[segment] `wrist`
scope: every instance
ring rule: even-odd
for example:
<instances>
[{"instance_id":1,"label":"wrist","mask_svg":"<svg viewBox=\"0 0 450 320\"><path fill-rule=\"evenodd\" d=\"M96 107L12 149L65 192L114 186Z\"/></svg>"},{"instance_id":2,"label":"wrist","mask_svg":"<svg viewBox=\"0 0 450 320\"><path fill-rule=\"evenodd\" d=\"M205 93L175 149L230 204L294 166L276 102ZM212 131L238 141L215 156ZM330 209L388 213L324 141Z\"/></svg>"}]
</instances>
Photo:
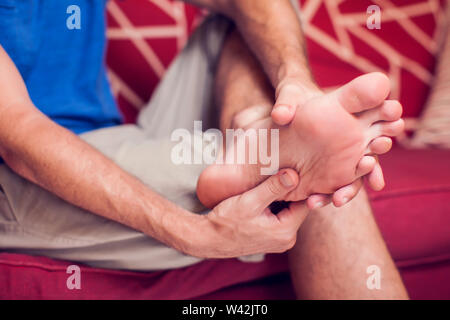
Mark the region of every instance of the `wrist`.
<instances>
[{"instance_id":1,"label":"wrist","mask_svg":"<svg viewBox=\"0 0 450 320\"><path fill-rule=\"evenodd\" d=\"M290 87L294 88L297 93L298 91L298 101L300 105L313 98L324 94L322 90L318 86L313 79L309 72L293 72L292 70L288 74L281 78L277 84L275 94L276 98L278 98L280 91L286 87Z\"/></svg>"},{"instance_id":2,"label":"wrist","mask_svg":"<svg viewBox=\"0 0 450 320\"><path fill-rule=\"evenodd\" d=\"M185 254L196 257L205 258L208 256L204 249L214 245L208 235L210 230L210 225L205 215L192 213L180 208L175 214L166 214L163 216L160 224L162 233L160 231L160 237L165 244Z\"/></svg>"}]
</instances>

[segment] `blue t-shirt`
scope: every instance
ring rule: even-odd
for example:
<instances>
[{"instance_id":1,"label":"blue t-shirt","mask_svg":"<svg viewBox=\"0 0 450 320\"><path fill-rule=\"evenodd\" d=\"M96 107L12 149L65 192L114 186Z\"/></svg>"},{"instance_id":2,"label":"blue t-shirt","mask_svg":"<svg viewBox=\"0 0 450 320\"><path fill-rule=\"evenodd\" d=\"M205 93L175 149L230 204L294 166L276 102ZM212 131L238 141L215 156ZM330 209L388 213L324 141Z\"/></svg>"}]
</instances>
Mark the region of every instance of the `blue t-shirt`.
<instances>
[{"instance_id":1,"label":"blue t-shirt","mask_svg":"<svg viewBox=\"0 0 450 320\"><path fill-rule=\"evenodd\" d=\"M33 103L44 113L57 123L77 133L120 124L121 117L114 100L107 80L105 66L105 8L106 0L0 0L0 43L15 63L25 82ZM80 10L74 10L72 5L77 6ZM80 29L76 29L78 21Z\"/></svg>"}]
</instances>

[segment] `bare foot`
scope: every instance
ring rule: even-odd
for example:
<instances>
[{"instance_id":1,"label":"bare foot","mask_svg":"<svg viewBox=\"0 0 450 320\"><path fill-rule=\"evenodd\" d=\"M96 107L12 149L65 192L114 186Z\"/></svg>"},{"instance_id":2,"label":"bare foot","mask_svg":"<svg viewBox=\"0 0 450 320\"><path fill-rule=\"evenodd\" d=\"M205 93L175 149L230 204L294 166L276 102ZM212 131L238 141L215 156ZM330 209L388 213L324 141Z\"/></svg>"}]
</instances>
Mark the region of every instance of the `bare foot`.
<instances>
[{"instance_id":1,"label":"bare foot","mask_svg":"<svg viewBox=\"0 0 450 320\"><path fill-rule=\"evenodd\" d=\"M270 117L253 123L252 127L258 128L279 129L279 150L280 168L295 168L300 176L300 185L286 196L286 201L302 201L312 194L330 194L342 187L350 184L373 170L375 166L375 158L368 156L372 151L369 143L382 136L395 136L403 130L404 124L400 118L402 110L401 105L396 101L385 100L389 93L389 79L381 73L371 73L357 78L333 92L312 98L297 110L295 117L289 126L280 127L274 124ZM212 207L225 199L249 190L268 177L261 174L262 163L256 164L231 165L225 164L217 164L209 167L201 174L197 187L197 194L200 200L205 206Z\"/></svg>"}]
</instances>

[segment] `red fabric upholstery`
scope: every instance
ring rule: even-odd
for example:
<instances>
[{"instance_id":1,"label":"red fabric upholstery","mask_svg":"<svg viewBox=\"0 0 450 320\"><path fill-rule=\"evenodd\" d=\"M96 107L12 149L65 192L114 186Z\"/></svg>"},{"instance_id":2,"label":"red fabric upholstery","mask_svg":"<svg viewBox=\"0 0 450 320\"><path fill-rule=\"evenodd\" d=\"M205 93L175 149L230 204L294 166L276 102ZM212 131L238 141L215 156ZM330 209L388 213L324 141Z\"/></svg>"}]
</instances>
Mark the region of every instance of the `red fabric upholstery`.
<instances>
[{"instance_id":1,"label":"red fabric upholstery","mask_svg":"<svg viewBox=\"0 0 450 320\"><path fill-rule=\"evenodd\" d=\"M393 81L393 98L399 98L404 105L406 117L418 117L427 95L433 68L442 10L427 0L382 0L375 2L383 7L382 30L364 30L367 7L374 2L366 0L344 0L336 7L321 1L301 0L310 58L314 73L320 85L327 89L337 86L365 72L380 70L388 73ZM169 299L200 298L233 299L272 299L293 297L284 255L269 256L264 263L245 264L234 259L223 261L208 261L186 268L165 272L139 273L105 270L82 267L82 290L68 290L66 286L66 267L72 263L23 255L0 253L0 299L53 299ZM375 215L388 246L397 263L412 298L421 299L450 299L450 151L411 151L396 149L381 159L388 184L383 192L370 194ZM108 10L109 26L109 47L107 59L112 87L127 122L134 121L138 109L144 105L167 68L199 21L199 11L182 3L169 0L119 1L110 1Z\"/></svg>"},{"instance_id":2,"label":"red fabric upholstery","mask_svg":"<svg viewBox=\"0 0 450 320\"><path fill-rule=\"evenodd\" d=\"M109 39L107 57L111 84L126 122L134 122L138 111L149 99L154 89L172 61L185 44L189 36L200 20L201 15L199 10L180 1L164 0L154 0L146 1L142 0L124 1L113 0L109 2L107 11L108 23L108 31L107 35Z\"/></svg>"},{"instance_id":3,"label":"red fabric upholstery","mask_svg":"<svg viewBox=\"0 0 450 320\"><path fill-rule=\"evenodd\" d=\"M436 45L443 29L439 27L443 18L439 12L439 1L435 2L435 7L426 0L383 0L379 1L361 0L344 0L337 5L320 1L318 7L313 6L315 1L301 0L304 15L303 22L307 40L309 57L313 72L320 86L324 88L333 88L341 85L366 72L379 71L386 73L392 81L392 87L391 98L400 100L405 108L404 117L413 118L419 115L426 100L432 78L432 72L435 62ZM381 29L367 29L366 22L368 17L367 8L374 3L381 8Z\"/></svg>"},{"instance_id":4,"label":"red fabric upholstery","mask_svg":"<svg viewBox=\"0 0 450 320\"><path fill-rule=\"evenodd\" d=\"M67 267L73 263L53 260L48 258L6 253L0 253L0 298L5 299L191 299L201 297L234 285L257 280L286 271L286 260L284 255L269 256L264 263L247 264L235 259L205 261L190 267L167 271L144 273L97 269L81 266L81 290L67 290L66 282L69 275L66 273Z\"/></svg>"},{"instance_id":5,"label":"red fabric upholstery","mask_svg":"<svg viewBox=\"0 0 450 320\"><path fill-rule=\"evenodd\" d=\"M387 184L383 191L371 194L371 201L378 223L389 248L399 265L406 266L422 264L440 261L450 261L450 150L406 150L397 148L380 158L386 178Z\"/></svg>"}]
</instances>

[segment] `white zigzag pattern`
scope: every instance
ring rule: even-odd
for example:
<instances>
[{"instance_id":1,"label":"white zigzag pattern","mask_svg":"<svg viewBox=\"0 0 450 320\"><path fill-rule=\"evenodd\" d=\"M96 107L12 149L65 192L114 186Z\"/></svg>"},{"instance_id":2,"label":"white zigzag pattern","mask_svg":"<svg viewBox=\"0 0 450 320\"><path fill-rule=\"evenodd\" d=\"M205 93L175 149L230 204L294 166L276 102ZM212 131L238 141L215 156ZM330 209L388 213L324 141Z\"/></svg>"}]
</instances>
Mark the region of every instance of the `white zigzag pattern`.
<instances>
[{"instance_id":1,"label":"white zigzag pattern","mask_svg":"<svg viewBox=\"0 0 450 320\"><path fill-rule=\"evenodd\" d=\"M366 12L358 13L341 13L338 6L347 0L306 0L301 7L301 18L305 34L310 40L314 41L334 55L362 72L385 71L392 80L392 96L395 100L400 97L401 81L401 69L408 71L426 84L430 84L433 77L431 73L417 62L406 57L396 50L386 42L376 36L365 27L367 16ZM145 39L160 38L176 38L179 50L183 47L187 40L187 22L183 2L164 0L147 0L159 8L174 20L174 25L136 27L113 0L108 3L108 11L118 24L119 28L109 28L107 34L109 41L129 39L144 58L150 68L161 78L165 72L165 68L154 51ZM382 22L396 21L405 32L432 54L436 53L438 46L441 26L444 22L444 13L440 10L439 0L423 0L423 2L397 7L389 0L373 0L382 10ZM389 62L389 70L382 70L366 58L355 53L351 39L350 34L364 42ZM139 110L144 103L134 91L116 74L110 70L112 86L116 95L120 95ZM311 23L318 10L323 4L332 20L337 40ZM429 14L433 16L437 25L435 34L431 37L421 30L410 18Z\"/></svg>"},{"instance_id":2,"label":"white zigzag pattern","mask_svg":"<svg viewBox=\"0 0 450 320\"><path fill-rule=\"evenodd\" d=\"M108 11L120 27L109 27L107 31L107 36L110 41L127 39L130 40L137 50L143 57L149 66L160 79L166 71L164 66L154 51L145 39L164 38L176 38L178 50L181 50L185 44L188 37L184 3L180 2L174 2L167 0L147 0L156 6L175 21L173 25L139 27L134 25L115 1L109 1L107 8ZM130 88L110 67L108 71L114 95L116 96L120 95L135 108L140 109L145 103L134 90Z\"/></svg>"}]
</instances>

